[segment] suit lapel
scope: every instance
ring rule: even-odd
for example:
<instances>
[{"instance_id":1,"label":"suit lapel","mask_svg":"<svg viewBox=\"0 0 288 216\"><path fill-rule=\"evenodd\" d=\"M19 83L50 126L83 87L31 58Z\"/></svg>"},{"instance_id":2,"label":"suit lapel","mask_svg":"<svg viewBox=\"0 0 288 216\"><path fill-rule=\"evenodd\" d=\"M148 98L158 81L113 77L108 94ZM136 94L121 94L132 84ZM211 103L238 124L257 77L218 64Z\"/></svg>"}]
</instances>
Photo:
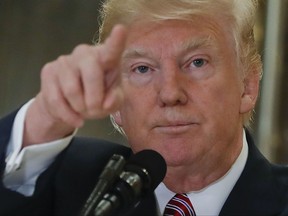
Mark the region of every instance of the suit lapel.
<instances>
[{"instance_id":1,"label":"suit lapel","mask_svg":"<svg viewBox=\"0 0 288 216\"><path fill-rule=\"evenodd\" d=\"M247 132L247 137L249 149L248 157L247 162L243 171L239 179L231 192L224 205L219 215L277 215L283 204L283 199L279 198L279 194L283 193L277 184L277 180L275 179L274 174L272 170L272 166L263 156L255 146L252 139Z\"/></svg>"}]
</instances>

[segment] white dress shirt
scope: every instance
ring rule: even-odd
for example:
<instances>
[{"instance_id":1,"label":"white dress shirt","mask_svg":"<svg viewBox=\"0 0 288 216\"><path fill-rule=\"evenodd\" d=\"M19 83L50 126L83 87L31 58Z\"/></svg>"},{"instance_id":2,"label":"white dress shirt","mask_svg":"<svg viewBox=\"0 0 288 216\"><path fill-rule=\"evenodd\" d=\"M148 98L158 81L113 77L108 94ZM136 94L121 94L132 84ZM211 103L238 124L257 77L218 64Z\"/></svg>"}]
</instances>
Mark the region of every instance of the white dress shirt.
<instances>
[{"instance_id":1,"label":"white dress shirt","mask_svg":"<svg viewBox=\"0 0 288 216\"><path fill-rule=\"evenodd\" d=\"M21 150L24 126L24 122L27 109L33 100L31 100L22 107L16 115L12 129L11 136L8 145L6 155L6 166L4 174L3 182L5 187L23 194L30 197L33 193L35 188L35 184L38 177L54 160L57 155L68 146L75 133L70 136L66 137L62 139L47 143L39 145L33 145L26 147Z\"/></svg>"},{"instance_id":2,"label":"white dress shirt","mask_svg":"<svg viewBox=\"0 0 288 216\"><path fill-rule=\"evenodd\" d=\"M6 167L3 182L6 187L23 194L26 196L31 196L34 192L36 180L41 173L53 162L55 158L62 150L66 148L76 132L72 135L63 139L39 145L32 145L21 150L24 121L27 109L31 103L30 101L20 109L15 118L6 156ZM187 194L192 203L196 213L196 215L211 216L218 215L227 198L241 174L247 161L248 153L248 146L244 130L243 135L243 146L241 152L229 171L221 178L199 191L193 191ZM175 193L171 191L162 183L155 190L156 197L161 215L163 214L166 205L175 194Z\"/></svg>"}]
</instances>

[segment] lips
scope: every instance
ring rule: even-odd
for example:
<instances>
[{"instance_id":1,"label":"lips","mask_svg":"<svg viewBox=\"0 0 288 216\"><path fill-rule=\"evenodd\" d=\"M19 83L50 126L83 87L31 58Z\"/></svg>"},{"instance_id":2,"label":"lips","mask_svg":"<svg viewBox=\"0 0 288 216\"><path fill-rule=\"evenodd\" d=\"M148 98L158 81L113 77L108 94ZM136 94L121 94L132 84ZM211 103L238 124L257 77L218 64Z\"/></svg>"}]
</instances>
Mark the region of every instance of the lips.
<instances>
[{"instance_id":1,"label":"lips","mask_svg":"<svg viewBox=\"0 0 288 216\"><path fill-rule=\"evenodd\" d=\"M199 124L195 122L179 121L174 121L170 122L167 122L158 124L154 129L159 132L161 133L172 134L179 134L187 132L193 129L199 125Z\"/></svg>"}]
</instances>

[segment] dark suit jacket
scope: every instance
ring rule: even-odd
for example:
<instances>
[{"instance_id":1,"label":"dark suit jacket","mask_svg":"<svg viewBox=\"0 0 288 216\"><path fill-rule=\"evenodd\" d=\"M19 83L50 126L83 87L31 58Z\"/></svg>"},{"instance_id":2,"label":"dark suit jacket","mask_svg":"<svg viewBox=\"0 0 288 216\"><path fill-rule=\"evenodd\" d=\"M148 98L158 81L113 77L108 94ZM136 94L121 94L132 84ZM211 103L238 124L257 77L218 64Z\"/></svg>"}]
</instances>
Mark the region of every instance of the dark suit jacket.
<instances>
[{"instance_id":1,"label":"dark suit jacket","mask_svg":"<svg viewBox=\"0 0 288 216\"><path fill-rule=\"evenodd\" d=\"M5 188L1 180L0 187L0 216L13 215L25 215L29 216L38 215L60 215L67 216L78 215L82 207L94 186L103 168L109 159L114 153L121 154L128 158L132 151L129 148L109 142L92 138L74 138L69 147L57 157L56 161L41 175L37 181L35 192L32 197L26 197L18 193ZM262 215L288 215L288 167L272 165L265 159L255 146L250 136L248 136L249 153L247 163L242 174L221 210L220 215ZM13 113L0 121L0 165L1 177L5 166L5 152L15 114ZM153 194L148 194L138 206L132 211L128 213L131 215L156 215L156 211L155 198Z\"/></svg>"}]
</instances>

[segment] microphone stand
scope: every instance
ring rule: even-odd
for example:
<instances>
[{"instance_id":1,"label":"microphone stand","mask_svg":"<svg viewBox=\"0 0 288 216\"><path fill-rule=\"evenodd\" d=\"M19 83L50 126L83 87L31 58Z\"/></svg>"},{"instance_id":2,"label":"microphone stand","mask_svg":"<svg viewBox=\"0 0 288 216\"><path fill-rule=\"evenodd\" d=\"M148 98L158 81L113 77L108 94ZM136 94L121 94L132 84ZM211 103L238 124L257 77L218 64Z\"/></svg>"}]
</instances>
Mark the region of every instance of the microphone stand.
<instances>
[{"instance_id":1,"label":"microphone stand","mask_svg":"<svg viewBox=\"0 0 288 216\"><path fill-rule=\"evenodd\" d=\"M80 216L94 216L94 210L98 204L101 200L103 196L111 187L119 176L126 162L123 156L115 154L110 158L110 160L109 161L102 172L96 185L94 189L87 200L80 214Z\"/></svg>"}]
</instances>

